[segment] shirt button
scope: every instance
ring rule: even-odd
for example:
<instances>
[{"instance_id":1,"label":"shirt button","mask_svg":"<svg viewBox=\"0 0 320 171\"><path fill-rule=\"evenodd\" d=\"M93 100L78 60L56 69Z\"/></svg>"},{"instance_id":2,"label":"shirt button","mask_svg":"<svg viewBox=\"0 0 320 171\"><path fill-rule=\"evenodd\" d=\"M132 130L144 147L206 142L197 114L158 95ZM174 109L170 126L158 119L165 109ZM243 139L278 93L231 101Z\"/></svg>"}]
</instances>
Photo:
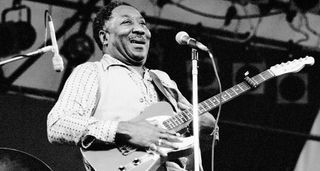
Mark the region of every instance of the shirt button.
<instances>
[{"instance_id":1,"label":"shirt button","mask_svg":"<svg viewBox=\"0 0 320 171\"><path fill-rule=\"evenodd\" d=\"M143 100L145 99L141 98L138 100L142 103L145 101Z\"/></svg>"}]
</instances>

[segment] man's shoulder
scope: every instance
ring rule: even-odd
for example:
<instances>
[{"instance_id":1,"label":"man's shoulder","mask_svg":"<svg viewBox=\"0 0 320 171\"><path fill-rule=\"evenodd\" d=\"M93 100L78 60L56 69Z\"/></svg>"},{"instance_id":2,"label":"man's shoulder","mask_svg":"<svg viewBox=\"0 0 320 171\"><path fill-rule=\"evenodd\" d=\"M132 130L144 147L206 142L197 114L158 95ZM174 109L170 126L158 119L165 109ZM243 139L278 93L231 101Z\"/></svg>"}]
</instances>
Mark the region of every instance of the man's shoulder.
<instances>
[{"instance_id":1,"label":"man's shoulder","mask_svg":"<svg viewBox=\"0 0 320 171\"><path fill-rule=\"evenodd\" d=\"M79 64L79 65L75 67L74 71L79 72L96 72L97 70L97 63L99 62L84 62L86 63Z\"/></svg>"}]
</instances>

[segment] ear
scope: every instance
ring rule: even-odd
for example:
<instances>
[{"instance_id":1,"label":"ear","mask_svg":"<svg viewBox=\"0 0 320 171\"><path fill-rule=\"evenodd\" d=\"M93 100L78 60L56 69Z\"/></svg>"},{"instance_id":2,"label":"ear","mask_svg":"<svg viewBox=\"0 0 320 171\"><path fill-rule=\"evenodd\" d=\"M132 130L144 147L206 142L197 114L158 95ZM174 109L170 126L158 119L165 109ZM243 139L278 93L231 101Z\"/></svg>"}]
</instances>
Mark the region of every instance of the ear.
<instances>
[{"instance_id":1,"label":"ear","mask_svg":"<svg viewBox=\"0 0 320 171\"><path fill-rule=\"evenodd\" d=\"M101 42L103 46L107 46L108 44L109 37L109 33L107 31L101 30L99 32L99 37Z\"/></svg>"}]
</instances>

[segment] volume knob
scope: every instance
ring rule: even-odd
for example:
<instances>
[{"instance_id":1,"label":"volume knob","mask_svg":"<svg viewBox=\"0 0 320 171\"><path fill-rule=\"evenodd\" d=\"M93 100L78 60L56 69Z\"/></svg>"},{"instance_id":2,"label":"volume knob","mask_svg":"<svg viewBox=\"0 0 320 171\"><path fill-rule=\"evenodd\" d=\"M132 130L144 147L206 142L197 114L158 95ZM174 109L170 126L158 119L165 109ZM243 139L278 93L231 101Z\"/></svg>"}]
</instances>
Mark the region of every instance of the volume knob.
<instances>
[{"instance_id":1,"label":"volume knob","mask_svg":"<svg viewBox=\"0 0 320 171\"><path fill-rule=\"evenodd\" d=\"M125 169L126 171L125 166L121 166L123 165L119 166L119 171L125 171Z\"/></svg>"},{"instance_id":2,"label":"volume knob","mask_svg":"<svg viewBox=\"0 0 320 171\"><path fill-rule=\"evenodd\" d=\"M137 165L141 162L140 159L136 158L133 160L133 164L136 165Z\"/></svg>"}]
</instances>

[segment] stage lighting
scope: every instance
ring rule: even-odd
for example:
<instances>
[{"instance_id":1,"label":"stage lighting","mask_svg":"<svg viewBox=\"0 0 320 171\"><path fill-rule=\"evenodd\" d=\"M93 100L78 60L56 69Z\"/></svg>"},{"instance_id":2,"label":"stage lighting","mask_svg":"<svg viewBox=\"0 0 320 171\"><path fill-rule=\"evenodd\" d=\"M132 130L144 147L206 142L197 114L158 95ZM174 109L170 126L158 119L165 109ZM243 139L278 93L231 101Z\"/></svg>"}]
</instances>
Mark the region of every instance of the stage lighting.
<instances>
[{"instance_id":1,"label":"stage lighting","mask_svg":"<svg viewBox=\"0 0 320 171\"><path fill-rule=\"evenodd\" d=\"M169 3L167 4L172 3L171 0L157 0L157 3L156 3L159 8L162 8L165 4Z\"/></svg>"},{"instance_id":2,"label":"stage lighting","mask_svg":"<svg viewBox=\"0 0 320 171\"><path fill-rule=\"evenodd\" d=\"M237 10L234 4L232 4L227 10L224 23L224 26L226 26L230 25L232 19L234 19L234 18L237 14Z\"/></svg>"},{"instance_id":3,"label":"stage lighting","mask_svg":"<svg viewBox=\"0 0 320 171\"><path fill-rule=\"evenodd\" d=\"M266 67L264 62L252 62L248 63L240 62L237 62L233 63L233 73L232 77L233 85L235 85L239 83L244 81L246 71L247 73L248 71L250 78L264 71ZM263 94L264 92L264 84L262 84L257 87L257 88L251 90L246 94Z\"/></svg>"},{"instance_id":4,"label":"stage lighting","mask_svg":"<svg viewBox=\"0 0 320 171\"><path fill-rule=\"evenodd\" d=\"M87 35L83 33L78 33L71 36L65 41L63 46L61 50L61 53L68 61L69 62L75 65L81 64L85 62L91 57L94 52L94 44L91 38Z\"/></svg>"},{"instance_id":5,"label":"stage lighting","mask_svg":"<svg viewBox=\"0 0 320 171\"><path fill-rule=\"evenodd\" d=\"M296 16L297 15L297 11L295 10L290 10L286 11L286 20L291 23L292 23L293 20Z\"/></svg>"},{"instance_id":6,"label":"stage lighting","mask_svg":"<svg viewBox=\"0 0 320 171\"><path fill-rule=\"evenodd\" d=\"M300 9L302 13L304 13L316 6L319 2L319 0L306 0L308 1L304 0L293 0L293 2L295 5L296 6Z\"/></svg>"},{"instance_id":7,"label":"stage lighting","mask_svg":"<svg viewBox=\"0 0 320 171\"><path fill-rule=\"evenodd\" d=\"M21 51L26 50L32 46L36 39L36 32L32 25L31 24L31 11L29 7L22 5L15 6L14 7L3 10L1 18L2 23L0 25L0 57L3 57L17 53ZM16 11L21 12L22 10L26 10L26 21L22 21L20 18L18 22L10 21L6 21L7 14L10 12Z\"/></svg>"},{"instance_id":8,"label":"stage lighting","mask_svg":"<svg viewBox=\"0 0 320 171\"><path fill-rule=\"evenodd\" d=\"M308 83L307 74L305 73L297 73L295 74L289 74L282 76L277 79L277 102L280 104L307 104L308 102Z\"/></svg>"}]
</instances>

